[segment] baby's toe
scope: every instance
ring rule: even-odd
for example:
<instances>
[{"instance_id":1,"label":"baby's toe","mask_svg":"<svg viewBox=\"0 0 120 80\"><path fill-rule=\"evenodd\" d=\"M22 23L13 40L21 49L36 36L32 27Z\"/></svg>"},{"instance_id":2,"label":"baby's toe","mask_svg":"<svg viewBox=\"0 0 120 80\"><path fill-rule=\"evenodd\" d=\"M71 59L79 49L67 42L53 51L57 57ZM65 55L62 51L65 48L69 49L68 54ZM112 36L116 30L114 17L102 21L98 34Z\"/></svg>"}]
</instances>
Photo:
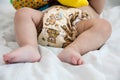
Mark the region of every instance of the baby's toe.
<instances>
[{"instance_id":1,"label":"baby's toe","mask_svg":"<svg viewBox=\"0 0 120 80\"><path fill-rule=\"evenodd\" d=\"M2 56L4 57L3 58L6 64L7 63L11 63L14 59L15 57L10 56L12 55L6 54Z\"/></svg>"},{"instance_id":2,"label":"baby's toe","mask_svg":"<svg viewBox=\"0 0 120 80\"><path fill-rule=\"evenodd\" d=\"M9 60L9 56L5 54L4 56L3 54L3 58L5 62Z\"/></svg>"},{"instance_id":3,"label":"baby's toe","mask_svg":"<svg viewBox=\"0 0 120 80\"><path fill-rule=\"evenodd\" d=\"M81 65L85 62L81 59L79 59L77 63L79 65Z\"/></svg>"},{"instance_id":4,"label":"baby's toe","mask_svg":"<svg viewBox=\"0 0 120 80\"><path fill-rule=\"evenodd\" d=\"M9 63L13 63L17 62L17 61L16 57L11 57L8 62Z\"/></svg>"},{"instance_id":5,"label":"baby's toe","mask_svg":"<svg viewBox=\"0 0 120 80\"><path fill-rule=\"evenodd\" d=\"M83 64L83 61L80 56L73 56L71 59L71 64L75 65L79 65Z\"/></svg>"}]
</instances>

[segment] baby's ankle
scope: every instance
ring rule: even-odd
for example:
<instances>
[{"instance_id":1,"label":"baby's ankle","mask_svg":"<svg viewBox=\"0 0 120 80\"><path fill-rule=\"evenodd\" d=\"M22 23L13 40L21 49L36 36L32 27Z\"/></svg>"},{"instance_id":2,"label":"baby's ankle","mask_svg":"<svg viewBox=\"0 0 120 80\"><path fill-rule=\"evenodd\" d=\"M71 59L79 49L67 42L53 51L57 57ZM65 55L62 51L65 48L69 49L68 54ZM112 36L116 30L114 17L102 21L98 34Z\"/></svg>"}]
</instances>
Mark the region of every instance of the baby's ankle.
<instances>
[{"instance_id":1,"label":"baby's ankle","mask_svg":"<svg viewBox=\"0 0 120 80\"><path fill-rule=\"evenodd\" d=\"M33 48L38 51L39 49L38 50L38 45L32 45L28 44L21 47L24 47Z\"/></svg>"},{"instance_id":2,"label":"baby's ankle","mask_svg":"<svg viewBox=\"0 0 120 80\"><path fill-rule=\"evenodd\" d=\"M72 46L68 46L64 49L71 50L72 50L76 52L80 53L80 52L76 47Z\"/></svg>"}]
</instances>

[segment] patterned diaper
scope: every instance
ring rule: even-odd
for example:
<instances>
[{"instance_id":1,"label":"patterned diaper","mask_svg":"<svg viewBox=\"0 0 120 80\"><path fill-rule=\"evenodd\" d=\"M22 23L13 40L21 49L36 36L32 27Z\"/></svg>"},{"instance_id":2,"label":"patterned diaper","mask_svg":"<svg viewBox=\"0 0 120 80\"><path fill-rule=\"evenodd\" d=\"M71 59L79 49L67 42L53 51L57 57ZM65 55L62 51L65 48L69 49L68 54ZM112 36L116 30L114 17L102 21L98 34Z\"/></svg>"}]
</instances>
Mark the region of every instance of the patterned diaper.
<instances>
[{"instance_id":1,"label":"patterned diaper","mask_svg":"<svg viewBox=\"0 0 120 80\"><path fill-rule=\"evenodd\" d=\"M75 27L76 22L80 21L81 20L85 20L90 18L90 16L86 13L88 12L85 12L79 9L75 8L69 8L61 6L55 6L55 7L51 9L47 12L44 14L43 21L43 28L39 36L38 37L38 43L45 46L59 47L63 48L65 47L75 40L78 35L78 33L76 29L76 25Z\"/></svg>"}]
</instances>

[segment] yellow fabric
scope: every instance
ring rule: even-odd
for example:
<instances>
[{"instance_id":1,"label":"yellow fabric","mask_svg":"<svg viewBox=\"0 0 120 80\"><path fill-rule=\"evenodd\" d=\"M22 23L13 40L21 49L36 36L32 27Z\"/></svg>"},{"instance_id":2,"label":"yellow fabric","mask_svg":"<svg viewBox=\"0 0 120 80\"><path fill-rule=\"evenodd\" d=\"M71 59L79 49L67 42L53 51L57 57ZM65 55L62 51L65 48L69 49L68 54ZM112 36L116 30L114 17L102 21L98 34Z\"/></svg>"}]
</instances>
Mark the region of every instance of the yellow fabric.
<instances>
[{"instance_id":1,"label":"yellow fabric","mask_svg":"<svg viewBox=\"0 0 120 80\"><path fill-rule=\"evenodd\" d=\"M27 7L36 8L34 9L39 8L42 6L49 3L47 2L50 0L13 0L12 3L15 9L18 9L23 7Z\"/></svg>"},{"instance_id":2,"label":"yellow fabric","mask_svg":"<svg viewBox=\"0 0 120 80\"><path fill-rule=\"evenodd\" d=\"M78 7L87 6L89 4L87 0L59 0L57 1L64 5L72 7Z\"/></svg>"}]
</instances>

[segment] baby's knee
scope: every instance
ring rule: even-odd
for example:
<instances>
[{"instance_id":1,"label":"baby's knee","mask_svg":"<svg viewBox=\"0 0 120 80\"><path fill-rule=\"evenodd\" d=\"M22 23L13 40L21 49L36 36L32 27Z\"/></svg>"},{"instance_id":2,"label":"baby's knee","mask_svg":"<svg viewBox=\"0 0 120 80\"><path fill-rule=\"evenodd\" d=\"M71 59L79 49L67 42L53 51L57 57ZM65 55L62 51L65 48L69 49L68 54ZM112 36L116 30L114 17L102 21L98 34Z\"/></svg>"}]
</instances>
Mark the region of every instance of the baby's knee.
<instances>
[{"instance_id":1,"label":"baby's knee","mask_svg":"<svg viewBox=\"0 0 120 80\"><path fill-rule=\"evenodd\" d=\"M15 17L23 17L24 15L24 17L28 15L29 12L30 14L31 9L26 7L20 9L18 9L15 14Z\"/></svg>"},{"instance_id":2,"label":"baby's knee","mask_svg":"<svg viewBox=\"0 0 120 80\"><path fill-rule=\"evenodd\" d=\"M108 21L104 19L100 19L100 21L99 21L101 25L102 30L106 33L109 34L111 34L112 29L111 25Z\"/></svg>"},{"instance_id":3,"label":"baby's knee","mask_svg":"<svg viewBox=\"0 0 120 80\"><path fill-rule=\"evenodd\" d=\"M112 31L112 29L111 25L107 20L99 18L100 19L96 19L94 22L94 26L97 27L94 29L98 29L96 30L102 34L104 35L102 36L110 36Z\"/></svg>"},{"instance_id":4,"label":"baby's knee","mask_svg":"<svg viewBox=\"0 0 120 80\"><path fill-rule=\"evenodd\" d=\"M16 11L15 15L15 19L24 18L31 18L31 16L37 11L31 8L25 7L23 8L21 8ZM39 12L40 12L40 11L39 10ZM41 11L41 13L42 13L42 12Z\"/></svg>"}]
</instances>

